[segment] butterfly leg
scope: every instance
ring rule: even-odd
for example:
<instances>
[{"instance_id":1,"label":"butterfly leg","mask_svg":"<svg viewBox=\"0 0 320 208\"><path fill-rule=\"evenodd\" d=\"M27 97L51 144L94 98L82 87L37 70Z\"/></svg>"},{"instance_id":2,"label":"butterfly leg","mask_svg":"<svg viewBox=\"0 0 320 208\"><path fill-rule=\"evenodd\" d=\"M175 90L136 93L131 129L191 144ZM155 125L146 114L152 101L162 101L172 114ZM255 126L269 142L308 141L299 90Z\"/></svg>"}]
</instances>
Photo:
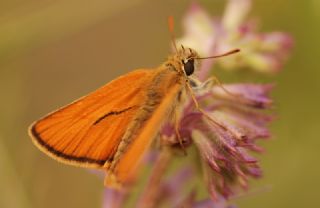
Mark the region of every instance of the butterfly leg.
<instances>
[{"instance_id":1,"label":"butterfly leg","mask_svg":"<svg viewBox=\"0 0 320 208\"><path fill-rule=\"evenodd\" d=\"M192 89L192 88L188 82L187 84L187 88L189 92L194 103L195 107L198 111L202 113L202 115L206 118L212 123L224 129L224 130L228 130L227 129L225 126L214 119L205 111L200 107L198 102Z\"/></svg>"},{"instance_id":2,"label":"butterfly leg","mask_svg":"<svg viewBox=\"0 0 320 208\"><path fill-rule=\"evenodd\" d=\"M202 82L194 78L189 78L191 87L192 87L192 91L201 92L206 92L210 90L214 85L218 85L226 94L232 97L234 97L240 100L242 99L241 95L233 93L228 90L224 87L216 76L211 76L211 77L206 80L207 81Z\"/></svg>"},{"instance_id":3,"label":"butterfly leg","mask_svg":"<svg viewBox=\"0 0 320 208\"><path fill-rule=\"evenodd\" d=\"M211 76L210 78L205 81L204 85L210 85L209 87L211 88L216 84L228 95L232 97L234 97L238 99L239 99L242 97L238 94L236 94L231 92L224 87L216 76ZM205 84L208 83L210 84ZM207 86L206 89L208 88Z\"/></svg>"}]
</instances>

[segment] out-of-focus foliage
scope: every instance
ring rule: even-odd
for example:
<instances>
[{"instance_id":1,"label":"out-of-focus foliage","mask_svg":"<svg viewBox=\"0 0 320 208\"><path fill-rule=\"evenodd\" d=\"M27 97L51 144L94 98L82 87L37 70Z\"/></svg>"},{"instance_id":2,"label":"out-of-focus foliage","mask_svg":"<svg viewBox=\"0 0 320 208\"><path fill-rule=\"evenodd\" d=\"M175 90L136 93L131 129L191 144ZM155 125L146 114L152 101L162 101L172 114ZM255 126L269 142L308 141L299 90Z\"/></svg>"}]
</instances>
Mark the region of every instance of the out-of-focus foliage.
<instances>
[{"instance_id":1,"label":"out-of-focus foliage","mask_svg":"<svg viewBox=\"0 0 320 208\"><path fill-rule=\"evenodd\" d=\"M0 180L1 186L0 207L102 207L102 181L85 170L62 165L40 153L32 144L26 133L26 129L31 122L44 114L89 92L116 77L135 68L157 66L165 59L170 49L169 45L170 41L166 24L167 17L173 14L178 23L189 5L189 1L157 1L135 0L122 3L118 1L79 1L69 0L45 1L33 0L29 1L3 0L0 4L0 91L1 95L0 118ZM281 0L277 1L255 0L251 14L262 22L261 32L275 30L285 31L293 35L295 43L294 54L277 77L257 78L249 72L230 73L216 70L219 77L223 82L275 82L277 86L273 95L279 119L273 124L274 139L262 145L269 151L261 157L264 176L261 180L251 183L252 191L242 197L235 199L240 207L319 207L318 190L320 170L317 159L320 155L318 148L320 144L318 130L320 126L319 115L320 100L317 92L320 88L320 65L317 57L319 46L320 3L316 0ZM225 2L218 0L198 0L212 14L220 15ZM182 28L177 23L176 30L179 36Z\"/></svg>"}]
</instances>

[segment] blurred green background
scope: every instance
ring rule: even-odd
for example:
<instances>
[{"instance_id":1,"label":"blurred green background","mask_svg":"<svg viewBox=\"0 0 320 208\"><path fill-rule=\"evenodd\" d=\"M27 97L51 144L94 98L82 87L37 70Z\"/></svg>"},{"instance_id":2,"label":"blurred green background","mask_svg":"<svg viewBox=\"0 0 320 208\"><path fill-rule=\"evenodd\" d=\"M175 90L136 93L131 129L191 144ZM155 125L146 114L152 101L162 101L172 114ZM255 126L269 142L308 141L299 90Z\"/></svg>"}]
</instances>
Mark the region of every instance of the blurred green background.
<instances>
[{"instance_id":1,"label":"blurred green background","mask_svg":"<svg viewBox=\"0 0 320 208\"><path fill-rule=\"evenodd\" d=\"M158 66L168 55L170 43L166 21L169 15L175 15L177 36L181 35L180 21L190 2L185 0L164 0L160 1L142 0L119 1L113 0L104 1L98 0L87 1L81 0L1 0L0 5L0 92L1 96L0 111L0 207L10 208L31 207L39 208L46 207L101 207L102 193L102 181L85 170L62 165L44 155L34 147L27 133L27 128L32 121L53 110L93 90L116 77L135 68ZM281 73L277 76L262 77L251 75L219 73L220 79L226 82L230 80L239 82L246 81L256 82L267 81L278 83L273 95L276 102L276 110L279 116L272 128L274 136L271 140L260 143L268 151L259 157L264 171L264 176L261 180L251 181L252 192L234 200L240 207L320 207L319 195L320 173L320 137L318 131L320 127L320 99L319 95L320 85L319 43L320 31L320 0L280 0L276 1L264 0L254 0L251 16L260 20L262 32L281 30L292 34L295 40L295 46L291 57ZM199 2L213 15L217 16L223 12L225 1L219 0L200 0Z\"/></svg>"}]
</instances>

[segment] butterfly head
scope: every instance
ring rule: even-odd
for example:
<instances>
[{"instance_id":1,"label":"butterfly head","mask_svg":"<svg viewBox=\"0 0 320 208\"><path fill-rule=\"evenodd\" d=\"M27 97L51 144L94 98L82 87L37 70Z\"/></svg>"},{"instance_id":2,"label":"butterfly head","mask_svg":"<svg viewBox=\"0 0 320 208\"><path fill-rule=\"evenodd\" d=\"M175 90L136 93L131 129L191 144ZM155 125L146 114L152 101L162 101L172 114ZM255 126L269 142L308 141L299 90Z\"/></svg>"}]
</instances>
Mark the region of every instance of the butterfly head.
<instances>
[{"instance_id":1,"label":"butterfly head","mask_svg":"<svg viewBox=\"0 0 320 208\"><path fill-rule=\"evenodd\" d=\"M173 55L172 60L173 63L175 67L178 72L185 75L186 76L191 76L196 70L198 68L199 62L197 59L199 57L197 53L194 49L188 48L181 46L181 49L179 50Z\"/></svg>"}]
</instances>

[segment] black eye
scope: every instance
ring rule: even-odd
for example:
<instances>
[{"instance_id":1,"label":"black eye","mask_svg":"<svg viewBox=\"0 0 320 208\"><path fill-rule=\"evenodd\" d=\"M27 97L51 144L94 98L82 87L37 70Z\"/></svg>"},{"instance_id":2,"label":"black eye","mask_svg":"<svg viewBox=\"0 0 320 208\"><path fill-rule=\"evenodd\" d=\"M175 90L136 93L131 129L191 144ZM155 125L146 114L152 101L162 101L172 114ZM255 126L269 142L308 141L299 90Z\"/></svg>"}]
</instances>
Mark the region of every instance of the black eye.
<instances>
[{"instance_id":1,"label":"black eye","mask_svg":"<svg viewBox=\"0 0 320 208\"><path fill-rule=\"evenodd\" d=\"M185 63L184 64L184 69L187 76L189 76L193 74L194 70L194 59L190 59Z\"/></svg>"}]
</instances>

